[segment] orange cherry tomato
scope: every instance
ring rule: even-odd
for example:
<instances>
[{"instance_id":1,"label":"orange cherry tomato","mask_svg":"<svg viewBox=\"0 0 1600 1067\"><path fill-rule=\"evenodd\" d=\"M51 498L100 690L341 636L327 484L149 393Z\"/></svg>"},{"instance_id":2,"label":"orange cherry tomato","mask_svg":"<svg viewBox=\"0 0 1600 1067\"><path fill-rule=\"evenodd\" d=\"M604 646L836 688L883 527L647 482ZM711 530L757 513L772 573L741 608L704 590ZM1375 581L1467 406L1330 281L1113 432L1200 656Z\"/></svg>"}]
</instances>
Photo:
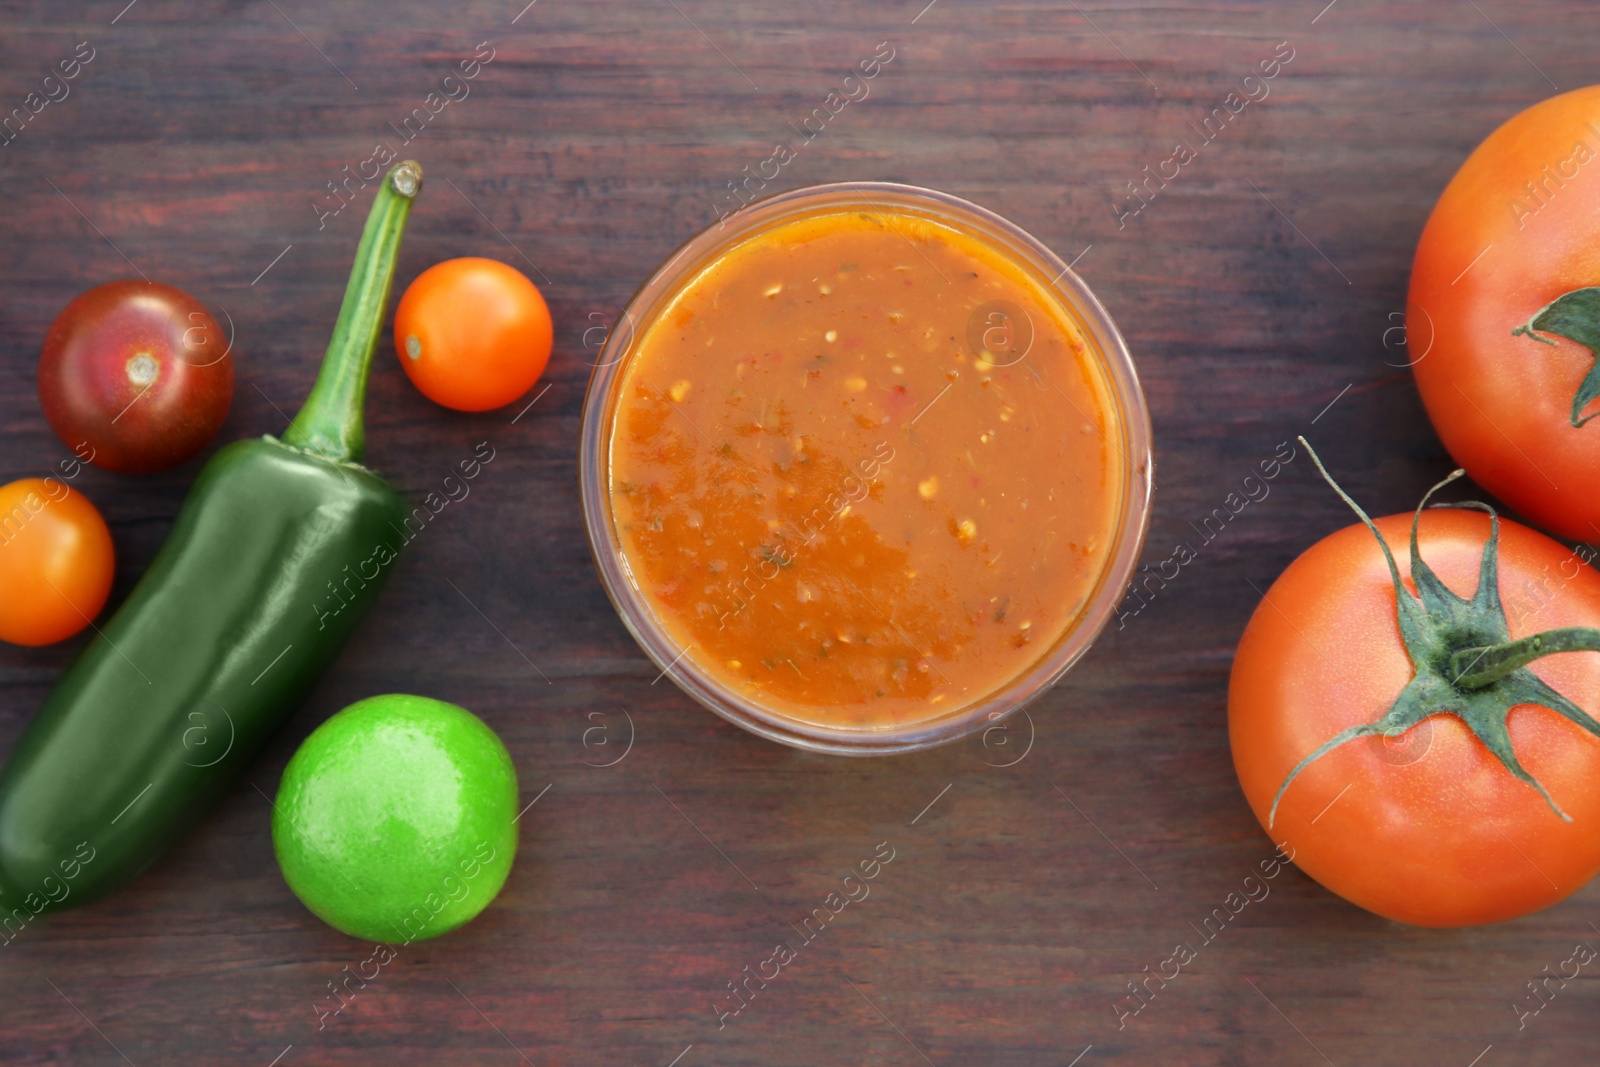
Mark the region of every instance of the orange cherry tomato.
<instances>
[{"instance_id":1,"label":"orange cherry tomato","mask_svg":"<svg viewBox=\"0 0 1600 1067\"><path fill-rule=\"evenodd\" d=\"M111 591L115 555L108 527L98 511L86 498L55 478L28 478L0 486L0 640L19 645L38 646L58 642L82 630L101 611Z\"/></svg>"},{"instance_id":2,"label":"orange cherry tomato","mask_svg":"<svg viewBox=\"0 0 1600 1067\"><path fill-rule=\"evenodd\" d=\"M552 324L548 307L535 285L516 269L495 260L467 256L442 262L421 273L404 292L395 316L395 344L401 363L411 381L425 395L442 406L464 411L482 411L505 406L528 391L545 369L552 346Z\"/></svg>"}]
</instances>

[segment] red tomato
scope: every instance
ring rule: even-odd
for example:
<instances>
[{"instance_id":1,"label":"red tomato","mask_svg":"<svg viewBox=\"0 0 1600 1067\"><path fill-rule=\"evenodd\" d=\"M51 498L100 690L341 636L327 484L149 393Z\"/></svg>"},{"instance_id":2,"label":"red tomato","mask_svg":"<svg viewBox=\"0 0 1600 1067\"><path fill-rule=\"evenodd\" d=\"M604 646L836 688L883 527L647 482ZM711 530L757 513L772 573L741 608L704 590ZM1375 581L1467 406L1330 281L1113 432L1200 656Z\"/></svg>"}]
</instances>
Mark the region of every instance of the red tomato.
<instances>
[{"instance_id":1,"label":"red tomato","mask_svg":"<svg viewBox=\"0 0 1600 1067\"><path fill-rule=\"evenodd\" d=\"M402 367L419 390L438 404L461 411L482 411L504 406L526 393L544 371L552 348L552 324L547 304L531 281L515 269L495 260L467 257L440 262L417 277L404 293L395 315L395 343Z\"/></svg>"},{"instance_id":2,"label":"red tomato","mask_svg":"<svg viewBox=\"0 0 1600 1067\"><path fill-rule=\"evenodd\" d=\"M1292 849L1294 862L1327 888L1361 907L1394 920L1424 926L1457 926L1506 920L1555 903L1585 885L1600 869L1600 739L1546 706L1521 704L1506 719L1514 755L1572 821L1563 821L1534 786L1517 779L1456 715L1438 713L1395 736L1358 736L1307 765L1285 790L1269 834ZM1417 673L1400 635L1394 586L1374 535L1359 523L1336 532L1307 550L1275 582L1247 626L1234 661L1229 694L1229 731L1235 765L1248 802L1266 828L1274 797L1295 765L1343 730L1381 718ZM1498 587L1513 639L1565 626L1600 627L1600 573L1585 565L1590 551L1575 552L1519 523L1501 520ZM1491 526L1480 512L1429 510L1421 516L1420 555L1453 593L1470 599L1478 588L1480 560ZM1600 710L1600 654L1580 652L1540 658L1527 669L1582 709ZM1406 549L1410 514L1375 520L1396 554L1401 575L1414 590Z\"/></svg>"},{"instance_id":3,"label":"red tomato","mask_svg":"<svg viewBox=\"0 0 1600 1067\"><path fill-rule=\"evenodd\" d=\"M0 486L0 640L21 645L46 645L65 639L88 625L104 606L112 585L114 556L110 533L101 515L86 498L55 478L29 478Z\"/></svg>"},{"instance_id":4,"label":"red tomato","mask_svg":"<svg viewBox=\"0 0 1600 1067\"><path fill-rule=\"evenodd\" d=\"M103 468L128 473L150 473L176 466L197 454L219 431L231 403L233 368L229 343L213 317L193 298L172 286L135 280L106 283L79 295L61 312L45 337L38 369L39 396L47 419L61 441Z\"/></svg>"},{"instance_id":5,"label":"red tomato","mask_svg":"<svg viewBox=\"0 0 1600 1067\"><path fill-rule=\"evenodd\" d=\"M1572 91L1532 106L1494 131L1470 156L1446 188L1425 227L1413 266L1406 324L1416 380L1432 422L1451 454L1478 482L1528 518L1569 538L1600 541L1600 419L1582 428L1572 426L1572 402L1595 361L1588 347L1555 334L1516 335L1512 332L1567 292L1600 284L1600 90L1599 86ZM1586 404L1586 415L1600 410L1600 405Z\"/></svg>"}]
</instances>

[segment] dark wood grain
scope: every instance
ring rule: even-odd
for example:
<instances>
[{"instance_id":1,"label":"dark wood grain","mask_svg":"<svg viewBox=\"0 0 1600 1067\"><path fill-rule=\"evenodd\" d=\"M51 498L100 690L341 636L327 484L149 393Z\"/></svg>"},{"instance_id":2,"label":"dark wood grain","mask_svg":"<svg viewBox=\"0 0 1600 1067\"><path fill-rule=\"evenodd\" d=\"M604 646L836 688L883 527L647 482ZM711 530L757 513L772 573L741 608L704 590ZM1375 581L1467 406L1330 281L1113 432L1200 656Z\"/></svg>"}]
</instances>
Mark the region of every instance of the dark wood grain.
<instances>
[{"instance_id":1,"label":"dark wood grain","mask_svg":"<svg viewBox=\"0 0 1600 1067\"><path fill-rule=\"evenodd\" d=\"M1600 885L1540 914L1489 929L1439 932L1400 927L1350 907L1291 869L1122 1031L1111 1005L1272 851L1237 789L1226 742L1225 697L1231 650L1265 583L1348 513L1298 461L1156 600L1034 707L1032 751L971 742L915 756L855 762L794 752L736 731L662 682L613 614L589 561L575 490L576 429L597 326L677 245L712 220L719 196L883 40L897 57L772 186L887 178L945 189L1004 213L1070 257L1125 329L1153 408L1160 472L1147 559L1162 559L1279 442L1308 431L1374 512L1404 510L1449 464L1384 333L1402 307L1412 249L1434 198L1473 144L1525 105L1591 79L1600 11L1579 2L1246 3L710 2L585 3L519 0L361 2L0 2L0 113L10 109L84 39L97 50L65 101L49 105L0 156L0 480L43 473L66 454L39 415L33 370L44 329L71 295L137 271L191 290L237 326L238 392L222 440L280 430L307 391L333 321L369 192L319 229L315 203L481 41L496 51L465 99L449 105L406 149L429 173L402 253L401 282L438 259L472 253L506 259L541 282L558 323L549 392L526 414L450 415L408 386L386 341L369 400L370 464L420 495L484 440L496 450L483 475L416 540L341 662L241 787L171 856L114 899L34 925L0 952L0 1060L7 1064L628 1064L1446 1064L1592 1063L1600 1040L1597 983L1575 981L1520 1033L1511 1003L1600 923ZM314 1005L371 950L314 920L283 885L270 849L268 796L300 738L346 702L386 690L425 693L473 708L507 740L529 801L518 864L496 905L459 933L408 947L322 1029ZM155 552L200 461L155 478L80 477L114 529L121 597ZM713 1004L881 841L897 851L872 888L721 1030ZM1295 59L1144 211L1118 228L1119 198L1283 40ZM8 748L82 640L46 650L0 649L0 751Z\"/></svg>"}]
</instances>

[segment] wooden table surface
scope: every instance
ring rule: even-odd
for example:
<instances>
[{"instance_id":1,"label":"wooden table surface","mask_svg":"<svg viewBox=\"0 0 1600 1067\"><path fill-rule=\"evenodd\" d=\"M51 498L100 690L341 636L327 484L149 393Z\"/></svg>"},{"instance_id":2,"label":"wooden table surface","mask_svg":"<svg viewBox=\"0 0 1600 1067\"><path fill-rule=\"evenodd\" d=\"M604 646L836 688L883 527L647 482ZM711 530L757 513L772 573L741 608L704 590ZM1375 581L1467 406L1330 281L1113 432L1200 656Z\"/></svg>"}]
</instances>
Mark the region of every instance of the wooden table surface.
<instances>
[{"instance_id":1,"label":"wooden table surface","mask_svg":"<svg viewBox=\"0 0 1600 1067\"><path fill-rule=\"evenodd\" d=\"M1303 549L1350 516L1299 459L1160 595L1031 709L1031 726L913 756L864 761L812 756L745 735L662 682L613 613L589 559L574 477L580 403L599 339L639 282L726 203L727 189L884 41L894 59L770 185L774 190L840 179L897 180L952 191L1005 214L1070 258L1125 330L1152 407L1159 467L1147 561L1162 559L1281 442L1308 432L1374 513L1405 510L1450 464L1424 416L1397 341L1411 254L1433 201L1469 150L1500 122L1538 99L1591 82L1600 8L1551 0L1076 2L717 3L712 0L390 2L0 2L0 111L8 112L84 41L94 59L0 154L0 480L47 473L67 453L40 416L33 372L45 327L86 286L141 273L192 291L236 327L236 403L218 442L281 430L306 393L330 332L371 187L337 215L329 184L356 170L461 59L493 51L477 77L403 149L427 168L397 280L453 255L501 257L540 282L558 323L548 391L531 409L464 416L433 407L404 380L386 337L369 401L369 463L419 499L485 440L496 458L403 555L377 607L326 680L241 784L172 855L111 900L33 924L0 952L0 1060L7 1064L707 1065L1564 1064L1592 1062L1600 1043L1600 982L1576 980L1520 1031L1514 1005L1600 923L1600 883L1543 913L1488 929L1407 929L1349 906L1291 868L1121 1030L1114 1005L1273 851L1238 790L1226 740L1225 694L1232 649L1263 588ZM513 752L528 810L517 865L495 905L462 931L407 948L328 1017L329 990L373 953L310 916L283 884L269 842L269 796L298 741L338 707L387 690L425 693L473 708ZM157 549L200 462L145 479L88 470L78 482L112 525L122 597ZM728 990L883 841L895 856L877 880L736 1017ZM1268 87L1134 216L1127 194L1273 53L1292 54ZM48 649L0 649L0 752L10 746L82 639Z\"/></svg>"}]
</instances>

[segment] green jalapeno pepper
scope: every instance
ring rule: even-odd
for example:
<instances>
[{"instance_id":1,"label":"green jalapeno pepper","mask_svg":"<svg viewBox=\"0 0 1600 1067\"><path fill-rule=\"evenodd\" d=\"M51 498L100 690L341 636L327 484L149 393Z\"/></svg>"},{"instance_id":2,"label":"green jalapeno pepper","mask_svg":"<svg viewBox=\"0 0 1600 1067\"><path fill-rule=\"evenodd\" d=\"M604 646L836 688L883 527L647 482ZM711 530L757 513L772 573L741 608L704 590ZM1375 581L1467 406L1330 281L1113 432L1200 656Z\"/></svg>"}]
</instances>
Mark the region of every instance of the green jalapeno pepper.
<instances>
[{"instance_id":1,"label":"green jalapeno pepper","mask_svg":"<svg viewBox=\"0 0 1600 1067\"><path fill-rule=\"evenodd\" d=\"M16 745L0 777L0 937L8 941L35 913L90 901L121 887L153 863L208 812L310 692L374 599L395 557L403 502L382 479L359 464L364 450L363 401L405 224L422 177L419 165L406 160L387 173L367 220L331 343L310 397L280 440L270 436L229 444L203 467L158 555L127 599L74 662Z\"/></svg>"}]
</instances>

